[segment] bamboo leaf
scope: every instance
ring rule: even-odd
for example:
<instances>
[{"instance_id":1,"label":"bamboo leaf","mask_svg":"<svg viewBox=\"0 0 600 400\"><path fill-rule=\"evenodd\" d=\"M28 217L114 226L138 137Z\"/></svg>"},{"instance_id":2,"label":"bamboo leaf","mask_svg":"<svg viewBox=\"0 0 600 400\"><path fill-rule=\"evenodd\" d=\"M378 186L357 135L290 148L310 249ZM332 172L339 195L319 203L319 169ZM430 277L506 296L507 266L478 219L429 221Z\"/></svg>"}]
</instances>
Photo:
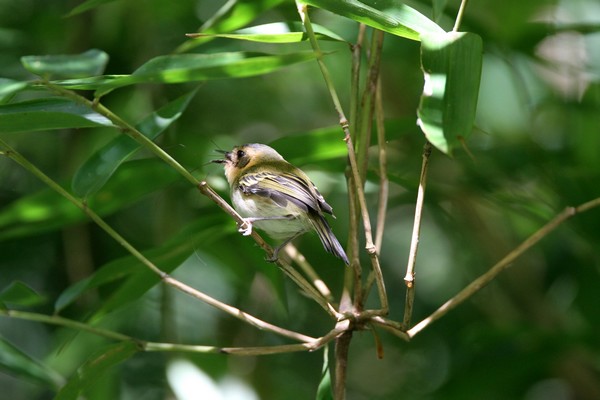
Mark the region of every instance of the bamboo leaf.
<instances>
[{"instance_id":1,"label":"bamboo leaf","mask_svg":"<svg viewBox=\"0 0 600 400\"><path fill-rule=\"evenodd\" d=\"M61 389L54 400L74 400L78 399L83 391L97 380L99 376L105 373L110 369L130 358L139 351L137 344L131 341L126 341L109 346L97 352L93 355L84 363Z\"/></svg>"},{"instance_id":2,"label":"bamboo leaf","mask_svg":"<svg viewBox=\"0 0 600 400\"><path fill-rule=\"evenodd\" d=\"M296 43L309 40L307 34L302 31L300 24L296 23L291 24L297 31L290 32L290 24L278 23L272 23L248 28L232 33L203 33L187 34L188 37L201 39L210 38L223 38L256 42L267 43ZM341 37L323 27L313 24L316 38L320 40L336 41L345 42Z\"/></svg>"},{"instance_id":3,"label":"bamboo leaf","mask_svg":"<svg viewBox=\"0 0 600 400\"><path fill-rule=\"evenodd\" d=\"M14 376L28 380L34 383L41 384L54 390L64 383L64 378L54 370L48 367L38 360L31 357L0 336L0 369Z\"/></svg>"},{"instance_id":4,"label":"bamboo leaf","mask_svg":"<svg viewBox=\"0 0 600 400\"><path fill-rule=\"evenodd\" d=\"M92 49L80 54L74 55L39 55L25 56L21 57L21 63L27 70L46 79L71 78L80 78L99 75L103 73L109 58L108 54L98 49Z\"/></svg>"},{"instance_id":5,"label":"bamboo leaf","mask_svg":"<svg viewBox=\"0 0 600 400\"><path fill-rule=\"evenodd\" d=\"M140 148L140 144L126 135L120 135L108 143L96 152L78 169L73 178L72 188L75 194L82 197L88 197L98 191L108 180L122 163ZM135 126L137 129L148 138L155 139L180 117L196 93L197 89L174 100L151 114Z\"/></svg>"},{"instance_id":6,"label":"bamboo leaf","mask_svg":"<svg viewBox=\"0 0 600 400\"><path fill-rule=\"evenodd\" d=\"M422 67L425 78L424 88L418 111L418 123L428 140L437 148L444 153L449 154L466 139L470 136L475 117L481 73L482 61L482 41L478 35L470 33L458 33L453 32L440 35L427 35L423 36L421 53Z\"/></svg>"},{"instance_id":7,"label":"bamboo leaf","mask_svg":"<svg viewBox=\"0 0 600 400\"><path fill-rule=\"evenodd\" d=\"M212 33L222 33L231 32L245 26L257 18L270 9L282 3L285 0L229 0L210 18L200 27L199 32L211 34ZM184 53L212 39L208 38L202 40L199 39L187 41L180 45L175 52L180 53Z\"/></svg>"},{"instance_id":8,"label":"bamboo leaf","mask_svg":"<svg viewBox=\"0 0 600 400\"><path fill-rule=\"evenodd\" d=\"M218 79L242 78L270 73L287 66L312 60L317 56L312 52L299 52L284 54L276 54L241 52L228 52L224 53L202 54L184 54L160 56L150 60L144 64L131 75L115 75L55 81L53 83L70 89L89 90L97 90L96 95L101 96L117 88L140 83L164 83L171 84L178 83L195 82Z\"/></svg>"},{"instance_id":9,"label":"bamboo leaf","mask_svg":"<svg viewBox=\"0 0 600 400\"><path fill-rule=\"evenodd\" d=\"M335 0L301 0L301 2L315 7L321 8L356 21L392 34L414 40L420 40L420 36L426 34L440 34L444 32L442 28L434 22L416 10L408 6L397 0L347 0L343 1Z\"/></svg>"},{"instance_id":10,"label":"bamboo leaf","mask_svg":"<svg viewBox=\"0 0 600 400\"><path fill-rule=\"evenodd\" d=\"M18 81L4 78L0 78L0 104L7 103L18 91L22 90L28 86L28 83L23 81Z\"/></svg>"},{"instance_id":11,"label":"bamboo leaf","mask_svg":"<svg viewBox=\"0 0 600 400\"><path fill-rule=\"evenodd\" d=\"M78 128L107 127L113 127L112 122L108 119L83 105L61 98L43 98L10 104L0 105L0 132L7 133L46 130Z\"/></svg>"},{"instance_id":12,"label":"bamboo leaf","mask_svg":"<svg viewBox=\"0 0 600 400\"><path fill-rule=\"evenodd\" d=\"M87 216L70 202L49 188L20 199L4 207L0 212L0 241L20 237L35 235L54 230L67 225L86 220ZM171 184L181 178L175 171L162 161L155 159L130 161L123 164L101 190L87 200L87 204L97 213L102 216L110 214L139 200L143 196Z\"/></svg>"},{"instance_id":13,"label":"bamboo leaf","mask_svg":"<svg viewBox=\"0 0 600 400\"><path fill-rule=\"evenodd\" d=\"M14 281L7 287L0 292L0 303L10 303L25 306L30 306L40 304L44 302L45 298L39 294L33 289L24 283L19 281Z\"/></svg>"}]
</instances>

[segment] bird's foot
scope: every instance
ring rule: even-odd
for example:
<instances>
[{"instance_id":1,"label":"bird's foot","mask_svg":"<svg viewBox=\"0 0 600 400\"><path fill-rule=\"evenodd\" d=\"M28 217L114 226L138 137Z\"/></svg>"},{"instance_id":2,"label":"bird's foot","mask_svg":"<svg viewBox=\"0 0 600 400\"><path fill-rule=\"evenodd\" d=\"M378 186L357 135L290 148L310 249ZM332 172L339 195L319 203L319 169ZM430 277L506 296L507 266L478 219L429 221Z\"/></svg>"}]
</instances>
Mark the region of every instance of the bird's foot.
<instances>
[{"instance_id":1,"label":"bird's foot","mask_svg":"<svg viewBox=\"0 0 600 400\"><path fill-rule=\"evenodd\" d=\"M252 220L250 219L243 219L243 221L238 227L238 232L242 233L243 236L248 236L252 234L253 227Z\"/></svg>"}]
</instances>

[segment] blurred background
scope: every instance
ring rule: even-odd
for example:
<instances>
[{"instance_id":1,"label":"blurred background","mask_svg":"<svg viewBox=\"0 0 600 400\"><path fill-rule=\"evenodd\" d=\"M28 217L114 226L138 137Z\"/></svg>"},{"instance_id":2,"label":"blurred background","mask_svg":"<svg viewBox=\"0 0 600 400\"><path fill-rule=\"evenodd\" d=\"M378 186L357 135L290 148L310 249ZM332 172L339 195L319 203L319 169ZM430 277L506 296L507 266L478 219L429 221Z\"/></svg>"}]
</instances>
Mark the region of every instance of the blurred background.
<instances>
[{"instance_id":1,"label":"blurred background","mask_svg":"<svg viewBox=\"0 0 600 400\"><path fill-rule=\"evenodd\" d=\"M575 206L600 196L600 2L593 0L469 1L461 30L478 33L484 42L484 60L475 132L451 158L434 150L431 160L417 269L416 303L413 322L420 321L567 206ZM378 360L371 332L355 332L349 358L348 399L599 399L600 391L600 210L592 210L563 224L478 294L407 343L380 331L385 358ZM55 199L40 181L8 159L0 158L0 291L16 280L25 283L46 299L27 309L83 320L145 340L221 346L261 346L287 343L284 339L256 329L169 288L156 284L148 291L126 291L141 280L152 281L118 243L76 212L64 213L53 207L36 225L10 225L20 202L37 196L48 206ZM111 179L101 213L114 228L161 267L169 266L176 278L264 320L317 337L333 327L327 316L268 262L253 241L238 234L233 221L174 172L147 153L139 152ZM337 213L331 225L343 244L347 239L347 203L343 136L316 63L310 61L259 77L204 82L183 115L158 140L160 146L201 179L206 179L224 198L230 199L220 165L206 164L222 149L249 142L267 143L308 173ZM149 59L172 52L216 14L225 1L113 1L74 16L67 16L79 1L0 0L0 77L18 80L33 79L19 63L23 55L75 54L97 47L110 55L106 74L129 74ZM183 398L248 399L313 399L320 379L323 351L254 357L156 353L140 353L105 374L86 393L88 399L160 399ZM401 320L405 294L404 281L424 139L416 124L416 111L423 85L418 42L385 35L381 74L386 121L390 194L385 237L381 255L393 320ZM64 383L94 352L111 342L96 336L32 322L0 317L2 399L52 399L54 385ZM48 175L68 187L80 164L120 133L110 128L0 134ZM198 85L137 85L115 91L102 99L106 106L132 124ZM339 297L343 274L340 264L322 249L315 235L305 235L295 243ZM322 43L342 102L347 109L350 83L350 51L345 43ZM190 50L194 52L310 50L309 44L271 45L216 39ZM458 1L412 1L408 3L450 31L459 5ZM266 8L245 25L298 20L294 3L287 1L254 2ZM14 346L56 375L37 379L8 368L9 346ZM313 20L351 42L356 41L357 23L324 11L312 10ZM58 307L65 290L102 269L114 271L110 279ZM377 204L377 153L374 147L366 193L374 216ZM26 92L19 99L35 98L36 93Z\"/></svg>"}]
</instances>

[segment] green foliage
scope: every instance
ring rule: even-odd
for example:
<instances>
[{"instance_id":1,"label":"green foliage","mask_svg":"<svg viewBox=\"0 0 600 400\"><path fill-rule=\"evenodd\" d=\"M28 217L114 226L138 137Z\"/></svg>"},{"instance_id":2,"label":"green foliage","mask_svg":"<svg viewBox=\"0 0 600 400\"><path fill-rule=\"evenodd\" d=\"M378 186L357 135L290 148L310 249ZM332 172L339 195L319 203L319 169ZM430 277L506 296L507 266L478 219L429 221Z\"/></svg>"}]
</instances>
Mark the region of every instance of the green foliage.
<instances>
[{"instance_id":1,"label":"green foliage","mask_svg":"<svg viewBox=\"0 0 600 400\"><path fill-rule=\"evenodd\" d=\"M237 143L266 142L309 174L336 212L330 224L343 244L349 237L347 150L342 130L293 2L281 0L236 0L217 2L88 0L69 10L63 2L8 1L0 3L0 143L6 142L97 215L164 272L214 298L275 325L316 337L326 334L335 323L280 272L251 239L238 234L233 220L189 182L191 178L206 181L228 201L228 189L221 166L208 162ZM597 133L599 108L597 10L593 1L468 2L459 32L451 32L458 10L457 2L377 0L306 0L325 63L349 118L353 103L364 116L375 101L350 97L369 86L368 69L375 28L385 32L380 67L389 188L386 224L380 257L391 306L390 318L399 320L406 295L400 288L409 248L424 140L436 146L430 162L417 268L414 323L426 317L568 205L577 205L600 196L600 139ZM0 144L0 386L7 398L166 398L173 395L165 378L169 356L145 352L140 344L101 335L106 329L145 341L231 347L267 347L291 343L288 339L249 325L161 283L161 279L68 200L41 183L11 158L10 150ZM600 224L599 210L591 210L563 225L516 261L512 269L407 343L373 325L376 335L354 332L347 372L347 398L475 399L484 398L598 398L600 391L599 353L600 310L597 306ZM318 351L259 356L242 356L181 352L219 388L232 376L260 398L332 398L334 362L325 348L323 359ZM293 241L339 300L344 272L310 234ZM365 192L375 229L381 173L376 133L381 126L374 126L366 150ZM192 173L188 177L156 155L151 146L124 134L131 125ZM359 245L364 277L370 265L360 230ZM352 88L351 64L361 60L359 84ZM355 47L359 22L367 26L361 47ZM25 309L34 312L26 322L9 313ZM370 295L367 307L377 307L377 297ZM557 15L544 21L551 8Z\"/></svg>"}]
</instances>

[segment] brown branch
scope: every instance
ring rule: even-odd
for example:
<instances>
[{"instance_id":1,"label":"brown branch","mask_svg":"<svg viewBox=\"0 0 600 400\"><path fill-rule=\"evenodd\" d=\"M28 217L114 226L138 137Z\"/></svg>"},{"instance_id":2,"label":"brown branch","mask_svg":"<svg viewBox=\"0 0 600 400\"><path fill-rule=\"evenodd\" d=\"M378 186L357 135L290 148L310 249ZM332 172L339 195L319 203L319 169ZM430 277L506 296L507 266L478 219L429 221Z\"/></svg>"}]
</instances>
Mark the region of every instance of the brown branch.
<instances>
[{"instance_id":1,"label":"brown branch","mask_svg":"<svg viewBox=\"0 0 600 400\"><path fill-rule=\"evenodd\" d=\"M484 287L498 275L512 265L516 259L567 220L575 215L600 206L600 198L596 198L577 207L568 207L523 242L492 267L485 273L472 282L456 295L445 303L430 315L426 318L407 331L408 336L411 338L469 298Z\"/></svg>"},{"instance_id":2,"label":"brown branch","mask_svg":"<svg viewBox=\"0 0 600 400\"><path fill-rule=\"evenodd\" d=\"M420 231L425 192L426 187L428 164L432 149L431 143L427 140L423 150L423 157L415 210L415 215L413 229L406 274L404 280L407 288L404 315L403 322L406 327L410 326L414 301L415 289L415 268L420 236Z\"/></svg>"}]
</instances>

